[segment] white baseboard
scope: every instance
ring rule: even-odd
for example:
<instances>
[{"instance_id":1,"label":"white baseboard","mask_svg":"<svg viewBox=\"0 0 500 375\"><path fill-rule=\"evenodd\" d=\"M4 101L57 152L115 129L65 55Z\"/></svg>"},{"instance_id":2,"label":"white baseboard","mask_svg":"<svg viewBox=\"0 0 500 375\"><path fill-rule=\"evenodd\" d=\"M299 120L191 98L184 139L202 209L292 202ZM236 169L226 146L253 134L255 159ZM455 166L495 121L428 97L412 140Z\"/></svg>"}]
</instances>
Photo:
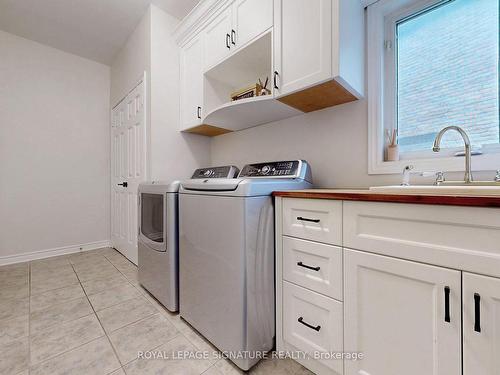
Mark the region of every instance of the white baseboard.
<instances>
[{"instance_id":1,"label":"white baseboard","mask_svg":"<svg viewBox=\"0 0 500 375\"><path fill-rule=\"evenodd\" d=\"M63 255L87 251L107 247L111 247L111 243L110 240L103 240L105 241L100 241L77 245L35 251L27 253L12 255L4 256L0 257L0 266L5 265L24 262L40 259Z\"/></svg>"}]
</instances>

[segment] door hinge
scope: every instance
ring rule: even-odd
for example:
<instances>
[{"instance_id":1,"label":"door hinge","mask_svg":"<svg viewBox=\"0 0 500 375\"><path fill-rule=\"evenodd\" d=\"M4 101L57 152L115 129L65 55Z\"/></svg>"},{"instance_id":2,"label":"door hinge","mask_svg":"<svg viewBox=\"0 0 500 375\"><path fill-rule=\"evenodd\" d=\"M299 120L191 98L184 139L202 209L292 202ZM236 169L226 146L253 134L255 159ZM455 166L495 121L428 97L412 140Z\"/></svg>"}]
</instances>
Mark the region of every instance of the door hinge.
<instances>
[{"instance_id":1,"label":"door hinge","mask_svg":"<svg viewBox=\"0 0 500 375\"><path fill-rule=\"evenodd\" d=\"M393 44L391 40L388 40L384 41L384 48L387 50L392 50L392 48Z\"/></svg>"}]
</instances>

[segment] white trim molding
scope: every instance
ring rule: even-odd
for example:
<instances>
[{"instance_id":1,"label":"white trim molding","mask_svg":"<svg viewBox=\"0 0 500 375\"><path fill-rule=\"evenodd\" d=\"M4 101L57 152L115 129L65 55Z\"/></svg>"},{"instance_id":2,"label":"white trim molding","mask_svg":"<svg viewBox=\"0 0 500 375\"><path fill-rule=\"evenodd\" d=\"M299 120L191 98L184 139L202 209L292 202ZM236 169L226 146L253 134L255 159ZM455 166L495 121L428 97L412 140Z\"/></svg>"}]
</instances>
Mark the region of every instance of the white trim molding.
<instances>
[{"instance_id":1,"label":"white trim molding","mask_svg":"<svg viewBox=\"0 0 500 375\"><path fill-rule=\"evenodd\" d=\"M183 20L179 24L173 32L173 36L178 45L182 46L186 43L196 34L205 27L206 24L225 7L229 5L234 0L201 0Z\"/></svg>"},{"instance_id":2,"label":"white trim molding","mask_svg":"<svg viewBox=\"0 0 500 375\"><path fill-rule=\"evenodd\" d=\"M465 158L452 156L456 150L445 150L439 154L422 152L417 155L403 155L400 161L384 161L384 155L385 144L384 133L386 128L391 128L391 112L394 107L390 105L391 97L395 94L389 85L395 85L395 81L391 79L394 73L394 67L391 68L393 53L387 53L385 41L390 38L387 23L396 21L401 16L438 3L443 0L365 0L370 5L367 9L367 65L368 127L368 174L400 174L406 165L413 165L413 172L434 172L441 171L450 172L465 171ZM483 146L484 155L475 155L472 159L472 165L473 171L492 171L500 168L500 148L493 146Z\"/></svg>"},{"instance_id":3,"label":"white trim molding","mask_svg":"<svg viewBox=\"0 0 500 375\"><path fill-rule=\"evenodd\" d=\"M99 241L76 245L67 246L55 248L47 249L12 255L4 256L0 257L0 266L12 264L17 263L26 262L34 260L43 259L52 257L57 256L82 252L93 250L101 248L111 247L110 240L102 240L104 241Z\"/></svg>"}]
</instances>

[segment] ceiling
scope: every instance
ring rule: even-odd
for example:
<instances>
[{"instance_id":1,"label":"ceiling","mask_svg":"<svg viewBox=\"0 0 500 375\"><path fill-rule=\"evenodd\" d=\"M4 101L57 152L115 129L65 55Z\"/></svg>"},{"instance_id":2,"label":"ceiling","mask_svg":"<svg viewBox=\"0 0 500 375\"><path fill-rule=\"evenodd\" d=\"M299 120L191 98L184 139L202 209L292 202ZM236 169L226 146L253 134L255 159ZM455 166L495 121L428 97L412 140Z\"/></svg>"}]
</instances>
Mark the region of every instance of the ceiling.
<instances>
[{"instance_id":1,"label":"ceiling","mask_svg":"<svg viewBox=\"0 0 500 375\"><path fill-rule=\"evenodd\" d=\"M29 39L99 62L110 65L114 57L126 41L141 19L150 3L154 4L175 17L181 20L200 0L0 0L0 29L13 34Z\"/></svg>"}]
</instances>

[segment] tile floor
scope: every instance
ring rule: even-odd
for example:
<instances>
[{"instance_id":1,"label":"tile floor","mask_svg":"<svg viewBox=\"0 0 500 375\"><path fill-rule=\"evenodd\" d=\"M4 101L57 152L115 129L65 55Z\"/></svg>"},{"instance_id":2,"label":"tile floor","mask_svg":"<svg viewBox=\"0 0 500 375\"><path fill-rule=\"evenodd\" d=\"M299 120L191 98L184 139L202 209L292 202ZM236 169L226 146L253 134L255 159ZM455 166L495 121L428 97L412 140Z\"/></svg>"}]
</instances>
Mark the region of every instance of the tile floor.
<instances>
[{"instance_id":1,"label":"tile floor","mask_svg":"<svg viewBox=\"0 0 500 375\"><path fill-rule=\"evenodd\" d=\"M75 374L89 375L122 374L203 374L207 375L236 374L241 372L226 359L195 360L149 359L138 358L138 351L155 351L159 353L174 351L216 350L176 314L171 313L165 309L140 286L137 280L137 268L114 249L106 248L86 252L0 267L0 374L10 375ZM266 359L250 370L252 374L311 374L308 370L291 360Z\"/></svg>"}]
</instances>

